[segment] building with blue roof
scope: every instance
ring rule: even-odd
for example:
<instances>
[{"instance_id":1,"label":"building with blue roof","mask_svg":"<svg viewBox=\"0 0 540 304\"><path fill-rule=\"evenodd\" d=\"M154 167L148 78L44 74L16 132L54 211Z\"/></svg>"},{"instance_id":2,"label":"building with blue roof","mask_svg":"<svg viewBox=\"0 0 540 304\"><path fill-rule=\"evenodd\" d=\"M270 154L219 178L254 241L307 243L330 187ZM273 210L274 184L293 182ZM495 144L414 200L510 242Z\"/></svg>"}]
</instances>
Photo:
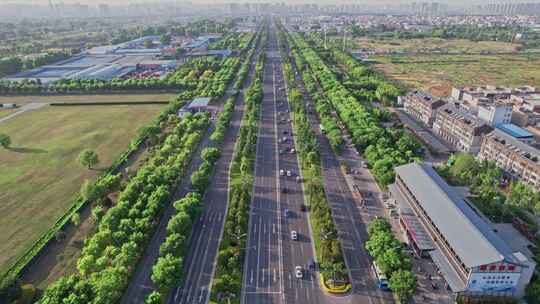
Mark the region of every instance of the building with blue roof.
<instances>
[{"instance_id":1,"label":"building with blue roof","mask_svg":"<svg viewBox=\"0 0 540 304\"><path fill-rule=\"evenodd\" d=\"M516 125L512 124L501 124L496 126L496 128L504 132L518 140L522 142L529 143L535 142L534 141L534 135L530 132Z\"/></svg>"}]
</instances>

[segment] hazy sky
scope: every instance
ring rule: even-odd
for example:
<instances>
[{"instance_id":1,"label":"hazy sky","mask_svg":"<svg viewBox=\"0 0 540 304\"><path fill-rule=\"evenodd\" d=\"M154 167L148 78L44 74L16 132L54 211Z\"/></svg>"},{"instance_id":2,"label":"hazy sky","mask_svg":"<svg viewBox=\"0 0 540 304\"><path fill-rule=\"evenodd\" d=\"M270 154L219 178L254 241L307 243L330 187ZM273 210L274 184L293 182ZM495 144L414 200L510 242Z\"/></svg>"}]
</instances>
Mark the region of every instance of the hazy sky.
<instances>
[{"instance_id":1,"label":"hazy sky","mask_svg":"<svg viewBox=\"0 0 540 304\"><path fill-rule=\"evenodd\" d=\"M119 0L110 1L104 0L53 0L54 3L62 2L67 3L82 3L95 5L100 3L117 4L122 4L146 2L153 2L186 3L190 2L201 3L201 2L210 3L251 2L270 2L301 3L318 3L322 4L337 3L341 4L344 3L353 3L358 4L367 3L371 4L384 3L399 3L422 2L428 2L435 1L450 4L466 4L492 3L527 2L533 2L538 3L540 0L428 0L366 0L289 0L278 0L276 1L268 0L190 0ZM0 4L5 3L15 3L38 4L48 4L49 0L0 0Z\"/></svg>"}]
</instances>

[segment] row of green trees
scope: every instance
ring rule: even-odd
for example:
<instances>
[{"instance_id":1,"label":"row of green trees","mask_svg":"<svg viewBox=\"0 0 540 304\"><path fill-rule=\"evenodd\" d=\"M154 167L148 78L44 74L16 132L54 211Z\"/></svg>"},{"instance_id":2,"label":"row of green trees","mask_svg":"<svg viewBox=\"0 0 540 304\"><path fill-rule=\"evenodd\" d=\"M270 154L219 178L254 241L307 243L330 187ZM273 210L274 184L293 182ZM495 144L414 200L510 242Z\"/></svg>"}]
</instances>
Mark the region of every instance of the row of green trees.
<instances>
[{"instance_id":1,"label":"row of green trees","mask_svg":"<svg viewBox=\"0 0 540 304\"><path fill-rule=\"evenodd\" d=\"M286 40L281 28L278 41L283 60L283 68L288 91L288 101L290 106L296 146L304 179L304 184L310 211L309 215L317 257L326 280L330 280L348 281L348 276L340 243L338 239L338 232L333 220L331 208L326 198L321 171L319 144L311 125L303 101L303 95L296 85L294 69L286 52Z\"/></svg>"},{"instance_id":2,"label":"row of green trees","mask_svg":"<svg viewBox=\"0 0 540 304\"><path fill-rule=\"evenodd\" d=\"M148 242L166 202L170 198L172 187L177 184L188 164L192 155L209 124L209 115L198 114L186 116L169 134L159 148L155 150L151 158L128 183L120 194L116 205L108 210L99 223L95 234L86 240L77 264L78 273L67 277L63 277L48 287L39 303L44 304L65 303L66 299L71 303L115 303L120 299L138 260Z\"/></svg>"},{"instance_id":3,"label":"row of green trees","mask_svg":"<svg viewBox=\"0 0 540 304\"><path fill-rule=\"evenodd\" d=\"M244 236L247 234L248 227L249 207L251 200L253 184L253 173L260 114L260 105L263 94L262 80L264 67L264 54L260 54L255 69L254 79L244 95L245 103L245 109L235 149L235 154L231 164L229 187L228 208L224 226L224 234L219 248L217 265L211 293L212 300L217 301L224 298L228 298L234 302L240 298L240 292L242 283L243 265L246 243ZM262 29L260 41L261 46L266 43L266 29Z\"/></svg>"},{"instance_id":4,"label":"row of green trees","mask_svg":"<svg viewBox=\"0 0 540 304\"><path fill-rule=\"evenodd\" d=\"M368 102L379 101L385 105L395 105L397 100L397 96L402 95L402 91L394 84L389 81L385 76L366 66L361 64L347 52L344 52L339 49L339 41L329 41L330 49L328 50L324 49L324 44L323 39L320 34L314 33L306 34L306 39L313 45L318 53L327 63L330 62L335 65L337 62L339 67L345 69L344 78L342 81L343 85L361 102Z\"/></svg>"},{"instance_id":5,"label":"row of green trees","mask_svg":"<svg viewBox=\"0 0 540 304\"><path fill-rule=\"evenodd\" d=\"M225 136L225 133L229 126L233 113L236 99L238 95L238 91L237 91L225 102L223 110L218 117L216 121L216 126L213 132L210 137L212 141L218 144L221 144ZM248 51L245 59L240 68L235 81L234 85L234 89L239 90L245 82L248 75L252 60L256 49L260 39L260 32L258 32L256 36L251 39L249 52Z\"/></svg>"},{"instance_id":6,"label":"row of green trees","mask_svg":"<svg viewBox=\"0 0 540 304\"><path fill-rule=\"evenodd\" d=\"M365 244L365 248L372 257L381 271L389 277L389 283L390 287L404 303L413 296L416 290L416 279L411 270L411 263L410 258L403 250L403 245L393 236L390 225L385 219L375 219L368 224L368 231L369 239Z\"/></svg>"},{"instance_id":7,"label":"row of green trees","mask_svg":"<svg viewBox=\"0 0 540 304\"><path fill-rule=\"evenodd\" d=\"M337 112L338 116L347 128L357 149L363 152L374 175L381 184L386 185L394 181L394 170L396 166L403 165L418 159L421 154L421 145L414 137L406 133L401 129L383 127L381 117L368 106L361 103L351 93L337 78L336 74L306 42L301 35L293 33L288 36L289 44L300 53L311 70L312 75L318 82L330 105Z\"/></svg>"},{"instance_id":8,"label":"row of green trees","mask_svg":"<svg viewBox=\"0 0 540 304\"><path fill-rule=\"evenodd\" d=\"M225 37L214 43L210 44L209 49L220 50L226 49L231 50L242 50L246 48L249 44L254 34L252 33L243 33L239 34L235 32L226 35Z\"/></svg>"},{"instance_id":9,"label":"row of green trees","mask_svg":"<svg viewBox=\"0 0 540 304\"><path fill-rule=\"evenodd\" d=\"M341 153L344 142L338 120L332 113L332 108L325 100L324 94L320 93L317 81L302 57L294 47L290 52L294 60L295 70L300 72L304 85L312 100L315 106L315 110L319 114L320 122L324 129L324 131L333 149L337 153ZM287 39L284 31L280 23L279 28L281 29L278 33L278 40L281 45L286 45Z\"/></svg>"}]
</instances>

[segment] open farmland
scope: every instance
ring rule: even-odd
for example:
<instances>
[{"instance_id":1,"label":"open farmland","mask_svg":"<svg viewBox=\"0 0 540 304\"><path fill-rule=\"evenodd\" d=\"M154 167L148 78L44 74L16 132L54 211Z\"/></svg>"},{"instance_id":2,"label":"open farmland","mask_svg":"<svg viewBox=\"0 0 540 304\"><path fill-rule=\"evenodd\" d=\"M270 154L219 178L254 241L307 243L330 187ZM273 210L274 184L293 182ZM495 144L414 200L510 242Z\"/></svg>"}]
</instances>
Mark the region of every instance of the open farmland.
<instances>
[{"instance_id":1,"label":"open farmland","mask_svg":"<svg viewBox=\"0 0 540 304\"><path fill-rule=\"evenodd\" d=\"M97 176L102 168L106 168L119 154L127 148L138 127L154 119L163 107L155 105L143 105L139 106L98 106L76 107L47 107L21 115L0 124L0 133L8 133L13 141L11 150L0 149L0 156L0 211L7 216L0 218L0 226L4 230L0 236L0 272L5 272L14 261L72 205L84 180ZM100 162L96 170L86 170L79 165L77 159L79 152L86 148L95 149L99 155Z\"/></svg>"},{"instance_id":2,"label":"open farmland","mask_svg":"<svg viewBox=\"0 0 540 304\"><path fill-rule=\"evenodd\" d=\"M176 94L101 94L99 95L71 95L49 96L0 96L0 103L8 103L25 104L34 102L37 103L53 103L76 102L131 102L168 101L176 96Z\"/></svg>"},{"instance_id":3,"label":"open farmland","mask_svg":"<svg viewBox=\"0 0 540 304\"><path fill-rule=\"evenodd\" d=\"M478 42L462 39L444 39L436 38L414 39L377 39L363 37L354 39L357 47L365 50L379 52L463 52L468 53L491 52L516 52L522 45L513 43L515 44L505 42L487 41L478 41Z\"/></svg>"},{"instance_id":4,"label":"open farmland","mask_svg":"<svg viewBox=\"0 0 540 304\"><path fill-rule=\"evenodd\" d=\"M396 80L408 88L418 88L426 90L438 96L445 96L449 94L452 86L467 85L480 85L489 84L509 86L531 85L540 87L540 54L507 54L505 55L432 55L398 56L393 55L372 57L376 62L374 66L392 79Z\"/></svg>"}]
</instances>

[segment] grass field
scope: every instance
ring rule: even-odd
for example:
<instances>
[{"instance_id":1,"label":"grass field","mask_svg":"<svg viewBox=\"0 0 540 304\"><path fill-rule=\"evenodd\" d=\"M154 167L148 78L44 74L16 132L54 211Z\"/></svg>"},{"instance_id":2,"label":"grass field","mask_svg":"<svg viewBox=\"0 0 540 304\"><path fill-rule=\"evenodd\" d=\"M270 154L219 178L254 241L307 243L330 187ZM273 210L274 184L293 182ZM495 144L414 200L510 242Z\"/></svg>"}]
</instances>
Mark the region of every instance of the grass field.
<instances>
[{"instance_id":1,"label":"grass field","mask_svg":"<svg viewBox=\"0 0 540 304\"><path fill-rule=\"evenodd\" d=\"M4 272L19 256L70 207L76 197L82 183L87 178L93 178L100 173L99 169L107 167L128 146L138 127L154 119L163 107L155 105L143 105L139 106L128 106L48 107L21 115L0 124L0 133L8 133L13 141L11 150L0 149L0 212L6 216L0 217L0 226L2 230L0 237L0 272ZM99 155L100 163L97 170L86 170L77 163L77 155L85 148L95 149Z\"/></svg>"},{"instance_id":2,"label":"grass field","mask_svg":"<svg viewBox=\"0 0 540 304\"><path fill-rule=\"evenodd\" d=\"M50 96L0 96L0 103L9 103L24 104L32 102L42 102L46 103L61 102L134 102L161 101L168 101L178 95L176 94L108 94L104 95L72 95Z\"/></svg>"},{"instance_id":3,"label":"grass field","mask_svg":"<svg viewBox=\"0 0 540 304\"><path fill-rule=\"evenodd\" d=\"M14 112L18 110L16 109L4 109L0 110L0 118L2 118L9 115Z\"/></svg>"},{"instance_id":4,"label":"grass field","mask_svg":"<svg viewBox=\"0 0 540 304\"><path fill-rule=\"evenodd\" d=\"M370 58L377 61L374 66L388 76L400 82L408 88L418 88L427 90L438 96L448 96L452 86L467 85L477 85L490 84L508 86L514 86L527 85L540 86L540 54L531 54L527 55L509 54L507 55L432 55L410 56L377 56Z\"/></svg>"},{"instance_id":5,"label":"grass field","mask_svg":"<svg viewBox=\"0 0 540 304\"><path fill-rule=\"evenodd\" d=\"M504 42L488 41L482 41L478 42L461 39L441 39L437 38L415 39L387 39L381 40L364 37L354 39L358 48L366 49L371 51L386 52L391 52L402 51L407 52L430 51L466 52L480 52L485 51L508 52L516 51L522 45Z\"/></svg>"}]
</instances>

